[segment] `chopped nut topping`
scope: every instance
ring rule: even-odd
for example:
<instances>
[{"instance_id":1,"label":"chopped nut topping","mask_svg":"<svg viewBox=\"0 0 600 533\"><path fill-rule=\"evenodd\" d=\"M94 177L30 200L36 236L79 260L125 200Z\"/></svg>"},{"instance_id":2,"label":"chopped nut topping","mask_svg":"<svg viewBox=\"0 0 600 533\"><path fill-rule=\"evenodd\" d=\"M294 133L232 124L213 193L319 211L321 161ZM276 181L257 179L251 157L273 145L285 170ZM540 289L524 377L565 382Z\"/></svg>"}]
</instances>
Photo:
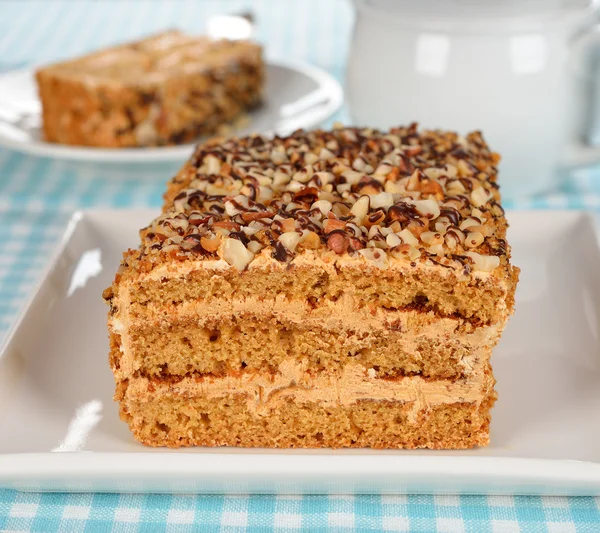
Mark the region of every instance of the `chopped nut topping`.
<instances>
[{"instance_id":1,"label":"chopped nut topping","mask_svg":"<svg viewBox=\"0 0 600 533\"><path fill-rule=\"evenodd\" d=\"M387 262L387 255L385 251L375 248L368 248L364 249L360 249L358 253L362 255L366 260L372 263L379 268L384 268Z\"/></svg>"},{"instance_id":2,"label":"chopped nut topping","mask_svg":"<svg viewBox=\"0 0 600 533\"><path fill-rule=\"evenodd\" d=\"M319 237L316 232L305 230L300 240L301 246L307 249L318 249L321 244Z\"/></svg>"},{"instance_id":3,"label":"chopped nut topping","mask_svg":"<svg viewBox=\"0 0 600 533\"><path fill-rule=\"evenodd\" d=\"M481 255L475 252L467 252L464 254L473 261L474 269L485 272L490 272L499 266L500 262L499 257L495 256L489 256Z\"/></svg>"},{"instance_id":4,"label":"chopped nut topping","mask_svg":"<svg viewBox=\"0 0 600 533\"><path fill-rule=\"evenodd\" d=\"M215 252L219 247L221 239L219 235L212 238L205 237L201 237L200 242L203 249L209 252Z\"/></svg>"},{"instance_id":5,"label":"chopped nut topping","mask_svg":"<svg viewBox=\"0 0 600 533\"><path fill-rule=\"evenodd\" d=\"M244 270L248 264L252 261L254 254L246 248L241 241L230 238L225 240L222 252L222 257L225 261L239 270Z\"/></svg>"},{"instance_id":6,"label":"chopped nut topping","mask_svg":"<svg viewBox=\"0 0 600 533\"><path fill-rule=\"evenodd\" d=\"M294 231L289 231L280 235L278 240L283 244L288 251L294 252L300 240L301 236L300 234Z\"/></svg>"},{"instance_id":7,"label":"chopped nut topping","mask_svg":"<svg viewBox=\"0 0 600 533\"><path fill-rule=\"evenodd\" d=\"M257 254L267 254L281 262L289 262L305 250L329 250L339 255L361 256L378 267L386 266L390 257L400 260L444 261L445 267L464 268L468 256L474 270L492 271L506 252L504 238L506 227L496 181L499 157L488 149L479 132L474 132L463 138L451 132L421 131L414 124L385 131L339 127L330 132L300 130L285 138L267 138L258 135L204 143L197 148L186 170L174 178L171 184L164 213L143 231L145 253L168 253L184 257L192 255L200 259L220 257L236 268L245 269Z\"/></svg>"},{"instance_id":8,"label":"chopped nut topping","mask_svg":"<svg viewBox=\"0 0 600 533\"><path fill-rule=\"evenodd\" d=\"M370 200L369 196L364 195L359 197L357 201L353 204L349 212L354 215L357 224L362 225L365 218L369 211L370 204Z\"/></svg>"},{"instance_id":9,"label":"chopped nut topping","mask_svg":"<svg viewBox=\"0 0 600 533\"><path fill-rule=\"evenodd\" d=\"M327 240L327 244L328 248L337 254L342 254L348 251L349 243L349 239L346 234L338 230L331 233Z\"/></svg>"}]
</instances>

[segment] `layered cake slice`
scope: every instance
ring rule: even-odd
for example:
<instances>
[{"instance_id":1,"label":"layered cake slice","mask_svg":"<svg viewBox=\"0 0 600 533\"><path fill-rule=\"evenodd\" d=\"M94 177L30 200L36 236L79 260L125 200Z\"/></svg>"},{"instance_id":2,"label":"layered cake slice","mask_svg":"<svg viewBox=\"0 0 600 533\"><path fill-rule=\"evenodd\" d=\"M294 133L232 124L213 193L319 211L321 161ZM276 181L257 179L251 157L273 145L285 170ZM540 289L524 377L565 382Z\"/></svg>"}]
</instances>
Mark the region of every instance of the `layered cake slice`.
<instances>
[{"instance_id":1,"label":"layered cake slice","mask_svg":"<svg viewBox=\"0 0 600 533\"><path fill-rule=\"evenodd\" d=\"M207 38L188 36L176 31L170 31L135 42L99 51L80 58L51 65L38 70L36 75L43 112L43 132L47 141L64 144L110 147L165 145L194 141L199 135L211 133L261 102L264 83L264 69L261 46L245 41L211 40Z\"/></svg>"},{"instance_id":2,"label":"layered cake slice","mask_svg":"<svg viewBox=\"0 0 600 533\"><path fill-rule=\"evenodd\" d=\"M507 226L496 183L498 155L490 151L479 132L463 137L450 132L420 131L413 125L384 132L352 128L296 133L286 138L253 136L203 144L168 186L163 213L141 232L141 247L126 252L114 283L103 295L109 303L110 361L115 376L121 417L128 423L136 439L151 446L373 447L378 448L466 448L489 443L490 410L496 398L490 356L512 311L518 270L510 264L510 249L505 239Z\"/></svg>"}]
</instances>

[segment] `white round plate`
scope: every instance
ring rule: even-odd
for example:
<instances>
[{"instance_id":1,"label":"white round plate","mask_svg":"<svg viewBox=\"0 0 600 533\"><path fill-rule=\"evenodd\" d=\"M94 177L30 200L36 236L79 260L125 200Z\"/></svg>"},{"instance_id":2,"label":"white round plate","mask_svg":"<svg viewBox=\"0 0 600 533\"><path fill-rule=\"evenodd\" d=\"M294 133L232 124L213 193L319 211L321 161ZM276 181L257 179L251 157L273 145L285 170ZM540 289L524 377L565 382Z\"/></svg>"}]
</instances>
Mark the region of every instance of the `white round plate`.
<instances>
[{"instance_id":1,"label":"white round plate","mask_svg":"<svg viewBox=\"0 0 600 533\"><path fill-rule=\"evenodd\" d=\"M195 144L163 147L125 148L99 148L70 146L50 143L43 140L40 127L40 107L33 69L23 69L0 74L0 146L37 155L64 159L109 162L148 162L185 160L190 154ZM266 66L267 72L265 102L261 107L251 112L249 125L233 132L239 136L255 132L285 135L299 128L310 128L329 118L343 104L343 92L339 83L330 75L321 69L305 64L287 61L268 61Z\"/></svg>"}]
</instances>

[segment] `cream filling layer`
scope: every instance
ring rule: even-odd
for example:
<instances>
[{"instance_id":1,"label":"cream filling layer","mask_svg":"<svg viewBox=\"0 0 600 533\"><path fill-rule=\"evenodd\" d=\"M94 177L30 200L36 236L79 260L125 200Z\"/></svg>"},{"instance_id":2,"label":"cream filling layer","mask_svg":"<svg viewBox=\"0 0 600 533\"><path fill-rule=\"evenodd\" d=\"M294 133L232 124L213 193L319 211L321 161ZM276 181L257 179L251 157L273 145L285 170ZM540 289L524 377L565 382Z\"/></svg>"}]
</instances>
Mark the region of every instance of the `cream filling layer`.
<instances>
[{"instance_id":1,"label":"cream filling layer","mask_svg":"<svg viewBox=\"0 0 600 533\"><path fill-rule=\"evenodd\" d=\"M327 301L313 310L305 301L295 300L291 301L283 297L266 300L257 298L235 299L216 299L200 302L185 302L176 307L147 306L154 308L151 321L145 316L141 318L132 317L130 311L131 288L126 284L122 284L115 302L119 310L115 316L109 318L109 327L111 331L120 335L122 356L119 369L114 372L119 379L127 378L141 367L141 361L136 360L131 348L130 335L131 328L142 326L158 327L188 320L190 327L202 327L207 321L228 323L234 317L241 321L247 314L267 322L274 319L287 327L299 325L304 329L351 331L357 334L394 330L402 333L401 348L408 353L419 355L418 346L425 338L442 343L462 344L470 350L482 349L483 358L474 353L462 359L461 363L463 372L472 372L474 361L488 359L487 354L499 340L503 324L472 328L467 323L466 328L470 332L456 331L465 323L459 319L440 317L433 312L425 313L414 311L388 311L381 309L356 309L354 299L349 295L344 295L337 302Z\"/></svg>"},{"instance_id":2,"label":"cream filling layer","mask_svg":"<svg viewBox=\"0 0 600 533\"><path fill-rule=\"evenodd\" d=\"M249 411L258 416L266 416L289 400L299 403L318 403L325 406L348 406L363 400L388 401L412 404L407 415L411 423L417 423L420 412L426 412L430 407L446 404L461 403L480 404L494 386L494 379L487 363L480 363L470 377L454 381L446 380L426 380L418 376L405 377L392 380L375 378L367 369L357 364L347 364L341 375L337 376L323 373L312 375L307 372L306 365L289 360L282 363L277 374L246 373L239 376L211 377L187 377L176 383L162 382L142 377L132 378L129 382L124 402L145 402L169 397L214 399L243 394L246 398Z\"/></svg>"},{"instance_id":3,"label":"cream filling layer","mask_svg":"<svg viewBox=\"0 0 600 533\"><path fill-rule=\"evenodd\" d=\"M353 256L336 254L328 250L322 251L305 250L293 258L292 263L297 266L319 267L333 275L337 273L337 268L358 268L370 267L381 268L361 255ZM166 264L155 267L151 272L142 275L140 279L159 279L166 277L180 276L185 277L189 272L201 269L217 271L235 269L223 259L204 259L202 260L190 260L184 263ZM412 266L411 261L393 256L388 256L384 267L401 272L416 269L450 278L458 278L462 269L450 269L444 268L432 262L420 262ZM272 257L272 251L267 247L257 254L248 266L248 271L267 268L277 270L285 270L289 264L280 262ZM486 281L495 276L494 272L473 271L468 275L475 279Z\"/></svg>"},{"instance_id":4,"label":"cream filling layer","mask_svg":"<svg viewBox=\"0 0 600 533\"><path fill-rule=\"evenodd\" d=\"M337 301L323 300L314 308L304 299L288 299L284 295L266 299L259 296L242 298L222 298L216 297L200 301L185 301L175 306L163 302L151 303L135 310L135 314L142 313L131 318L132 325L185 319L194 315L196 323L212 320L216 317L249 315L274 317L284 323L305 325L312 322L323 328L341 328L367 332L382 328L399 330L429 335L433 337L449 333L456 334L459 329L463 331L477 331L486 334L495 334L503 324L493 324L489 326L473 326L466 319L438 315L433 311L421 311L405 309L391 310L373 306L358 307L356 300L351 293L343 294ZM119 293L131 290L126 286L122 286Z\"/></svg>"}]
</instances>

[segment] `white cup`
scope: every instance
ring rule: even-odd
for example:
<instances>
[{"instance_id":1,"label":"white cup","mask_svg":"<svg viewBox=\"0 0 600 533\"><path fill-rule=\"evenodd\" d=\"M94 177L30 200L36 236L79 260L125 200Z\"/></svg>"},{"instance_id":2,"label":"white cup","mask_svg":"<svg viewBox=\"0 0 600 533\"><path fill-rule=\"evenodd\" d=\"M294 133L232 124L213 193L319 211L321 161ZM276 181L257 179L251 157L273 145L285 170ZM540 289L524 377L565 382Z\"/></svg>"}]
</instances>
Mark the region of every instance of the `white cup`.
<instances>
[{"instance_id":1,"label":"white cup","mask_svg":"<svg viewBox=\"0 0 600 533\"><path fill-rule=\"evenodd\" d=\"M590 51L600 45L600 33L594 29L595 13L586 3L576 2L549 4L523 0L514 4L480 2L466 6L464 1L394 1L382 6L381 1L355 0L356 16L347 69L346 90L350 113L355 124L383 128L415 121L422 127L449 129L462 133L480 129L492 149L501 153L500 180L504 197L512 198L544 191L553 188L564 169L600 162L600 149L584 143L589 126L592 109L592 64Z\"/></svg>"}]
</instances>

